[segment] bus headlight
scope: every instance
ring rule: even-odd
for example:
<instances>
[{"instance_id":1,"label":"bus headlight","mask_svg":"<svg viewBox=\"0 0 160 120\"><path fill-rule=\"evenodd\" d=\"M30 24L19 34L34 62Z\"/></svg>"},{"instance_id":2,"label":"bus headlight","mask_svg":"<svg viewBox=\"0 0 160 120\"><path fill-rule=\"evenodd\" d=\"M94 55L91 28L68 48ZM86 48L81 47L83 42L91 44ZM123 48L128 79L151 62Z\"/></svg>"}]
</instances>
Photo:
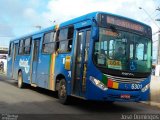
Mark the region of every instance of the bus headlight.
<instances>
[{"instance_id":1,"label":"bus headlight","mask_svg":"<svg viewBox=\"0 0 160 120\"><path fill-rule=\"evenodd\" d=\"M103 90L107 90L108 88L99 80L91 76L90 75L90 79L93 83L94 84L98 87Z\"/></svg>"},{"instance_id":2,"label":"bus headlight","mask_svg":"<svg viewBox=\"0 0 160 120\"><path fill-rule=\"evenodd\" d=\"M150 88L150 84L148 84L140 90L142 91L140 92L145 92L146 91Z\"/></svg>"}]
</instances>

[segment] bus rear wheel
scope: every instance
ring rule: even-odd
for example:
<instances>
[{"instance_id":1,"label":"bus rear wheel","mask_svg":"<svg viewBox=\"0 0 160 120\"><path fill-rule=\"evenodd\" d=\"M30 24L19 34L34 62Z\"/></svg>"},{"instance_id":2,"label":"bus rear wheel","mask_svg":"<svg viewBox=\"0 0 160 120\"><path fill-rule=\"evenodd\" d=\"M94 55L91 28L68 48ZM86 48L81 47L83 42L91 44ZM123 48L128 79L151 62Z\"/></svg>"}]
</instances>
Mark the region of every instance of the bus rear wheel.
<instances>
[{"instance_id":1,"label":"bus rear wheel","mask_svg":"<svg viewBox=\"0 0 160 120\"><path fill-rule=\"evenodd\" d=\"M66 83L65 79L61 79L59 82L58 92L58 96L60 101L60 103L67 105L65 104L69 104L69 96L67 94L67 90Z\"/></svg>"},{"instance_id":2,"label":"bus rear wheel","mask_svg":"<svg viewBox=\"0 0 160 120\"><path fill-rule=\"evenodd\" d=\"M23 88L24 86L22 74L22 72L19 72L18 75L18 88Z\"/></svg>"}]
</instances>

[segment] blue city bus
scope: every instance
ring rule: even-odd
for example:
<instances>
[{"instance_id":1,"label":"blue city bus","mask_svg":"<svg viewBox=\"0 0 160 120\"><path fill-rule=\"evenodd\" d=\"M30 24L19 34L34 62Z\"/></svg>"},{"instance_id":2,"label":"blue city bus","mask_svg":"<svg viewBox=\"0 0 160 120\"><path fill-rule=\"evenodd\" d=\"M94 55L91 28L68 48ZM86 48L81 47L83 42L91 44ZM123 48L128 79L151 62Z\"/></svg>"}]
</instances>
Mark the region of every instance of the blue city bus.
<instances>
[{"instance_id":1,"label":"blue city bus","mask_svg":"<svg viewBox=\"0 0 160 120\"><path fill-rule=\"evenodd\" d=\"M148 100L150 91L151 69L152 47L152 34L151 27L147 25L132 19L104 12L94 12L82 16L37 32L20 37L10 41L8 56L8 72L7 76L11 79L18 80L18 87L21 88L28 84L35 87L41 87L53 91L57 91L61 103L66 104L69 102L70 96L81 98L87 100L91 100L111 102L119 101L126 102L135 102Z\"/></svg>"}]
</instances>

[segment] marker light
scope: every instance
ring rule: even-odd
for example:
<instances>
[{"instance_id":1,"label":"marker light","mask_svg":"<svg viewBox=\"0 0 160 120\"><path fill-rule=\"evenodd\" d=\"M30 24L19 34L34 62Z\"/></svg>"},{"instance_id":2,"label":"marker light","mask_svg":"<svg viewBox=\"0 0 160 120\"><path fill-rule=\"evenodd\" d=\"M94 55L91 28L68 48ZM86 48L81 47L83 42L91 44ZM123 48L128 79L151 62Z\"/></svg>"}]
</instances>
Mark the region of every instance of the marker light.
<instances>
[{"instance_id":1,"label":"marker light","mask_svg":"<svg viewBox=\"0 0 160 120\"><path fill-rule=\"evenodd\" d=\"M146 91L150 88L150 84L148 84L140 90L142 91L140 92L145 92Z\"/></svg>"},{"instance_id":2,"label":"marker light","mask_svg":"<svg viewBox=\"0 0 160 120\"><path fill-rule=\"evenodd\" d=\"M103 90L107 90L108 88L99 80L91 76L90 75L90 80L98 87Z\"/></svg>"}]
</instances>

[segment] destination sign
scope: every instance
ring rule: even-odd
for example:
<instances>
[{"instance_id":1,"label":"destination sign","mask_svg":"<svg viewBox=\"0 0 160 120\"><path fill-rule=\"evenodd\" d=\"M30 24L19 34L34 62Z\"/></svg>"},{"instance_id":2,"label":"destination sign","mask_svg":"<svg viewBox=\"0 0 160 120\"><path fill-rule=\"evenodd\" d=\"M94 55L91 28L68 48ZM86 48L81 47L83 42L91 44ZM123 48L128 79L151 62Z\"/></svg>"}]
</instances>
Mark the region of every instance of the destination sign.
<instances>
[{"instance_id":1,"label":"destination sign","mask_svg":"<svg viewBox=\"0 0 160 120\"><path fill-rule=\"evenodd\" d=\"M101 31L100 29L100 34L111 36L115 36L115 37L119 35L117 34L119 33L115 32L109 30L103 29Z\"/></svg>"},{"instance_id":2,"label":"destination sign","mask_svg":"<svg viewBox=\"0 0 160 120\"><path fill-rule=\"evenodd\" d=\"M117 25L118 26L130 29L137 31L144 32L144 30L145 28L141 25L128 20L117 17L111 16L107 16L106 19L107 24Z\"/></svg>"}]
</instances>

